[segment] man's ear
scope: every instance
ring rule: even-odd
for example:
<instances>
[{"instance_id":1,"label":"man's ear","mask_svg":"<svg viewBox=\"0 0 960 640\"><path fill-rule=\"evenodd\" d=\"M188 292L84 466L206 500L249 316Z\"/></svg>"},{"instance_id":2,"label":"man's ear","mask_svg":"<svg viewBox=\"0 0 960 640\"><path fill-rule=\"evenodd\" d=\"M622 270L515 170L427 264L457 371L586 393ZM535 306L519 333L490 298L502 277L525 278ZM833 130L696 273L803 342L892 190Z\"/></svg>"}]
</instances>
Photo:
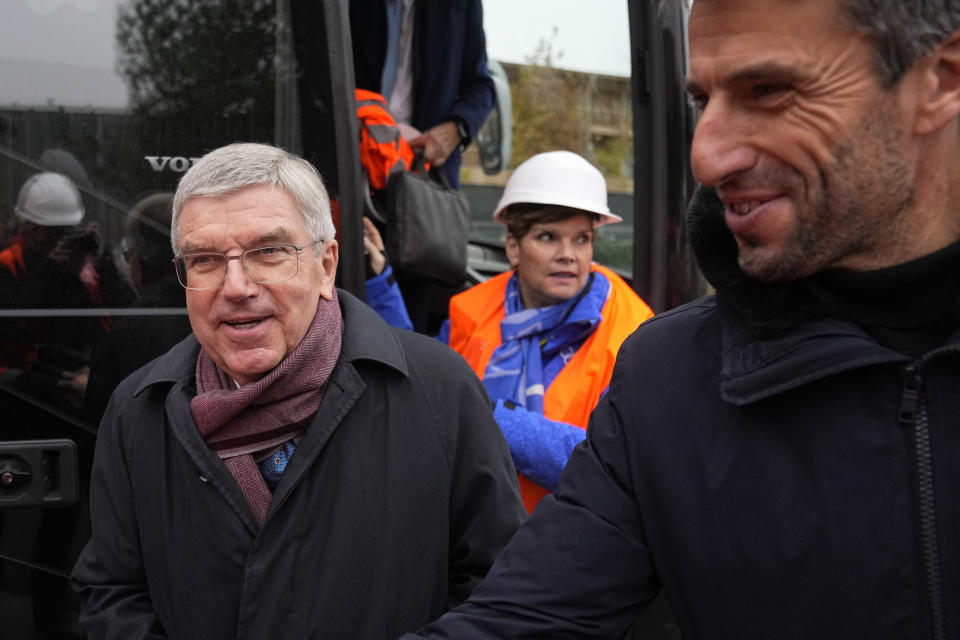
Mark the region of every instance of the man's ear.
<instances>
[{"instance_id":1,"label":"man's ear","mask_svg":"<svg viewBox=\"0 0 960 640\"><path fill-rule=\"evenodd\" d=\"M941 129L960 115L960 30L957 30L942 42L920 63L922 76L921 83L923 94L917 110L914 132L919 135L928 135Z\"/></svg>"},{"instance_id":2,"label":"man's ear","mask_svg":"<svg viewBox=\"0 0 960 640\"><path fill-rule=\"evenodd\" d=\"M333 291L335 284L335 279L336 269L338 262L338 245L335 240L331 240L323 245L320 249L320 256L322 276L320 294L323 298L328 300L332 299Z\"/></svg>"}]
</instances>

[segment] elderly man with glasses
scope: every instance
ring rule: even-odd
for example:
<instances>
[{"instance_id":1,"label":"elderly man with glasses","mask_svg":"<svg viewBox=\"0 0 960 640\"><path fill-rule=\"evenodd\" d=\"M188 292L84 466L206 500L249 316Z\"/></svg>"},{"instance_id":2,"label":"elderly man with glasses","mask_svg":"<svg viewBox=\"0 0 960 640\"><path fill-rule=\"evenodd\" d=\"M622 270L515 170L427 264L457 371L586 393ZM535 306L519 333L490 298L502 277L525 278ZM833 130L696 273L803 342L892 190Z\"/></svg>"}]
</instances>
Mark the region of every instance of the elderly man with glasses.
<instances>
[{"instance_id":1,"label":"elderly man with glasses","mask_svg":"<svg viewBox=\"0 0 960 640\"><path fill-rule=\"evenodd\" d=\"M125 380L116 390L101 424L91 483L92 537L72 574L82 600L82 622L92 638L392 638L425 623L468 595L517 526L523 514L509 452L493 418L483 386L461 359L433 339L388 327L370 308L333 285L338 253L326 190L312 165L277 148L256 144L234 144L209 153L184 175L174 199L171 236L177 277L184 288L193 335Z\"/></svg>"}]
</instances>

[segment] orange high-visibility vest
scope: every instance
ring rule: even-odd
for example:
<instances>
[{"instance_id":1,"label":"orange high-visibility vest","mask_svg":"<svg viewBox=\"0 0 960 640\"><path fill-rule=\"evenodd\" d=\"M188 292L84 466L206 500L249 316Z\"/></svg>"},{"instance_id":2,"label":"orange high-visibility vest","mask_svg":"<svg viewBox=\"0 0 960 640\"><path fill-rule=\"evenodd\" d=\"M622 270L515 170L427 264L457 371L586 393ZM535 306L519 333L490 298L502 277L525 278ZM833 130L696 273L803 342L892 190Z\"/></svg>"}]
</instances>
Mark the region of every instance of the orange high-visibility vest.
<instances>
[{"instance_id":1,"label":"orange high-visibility vest","mask_svg":"<svg viewBox=\"0 0 960 640\"><path fill-rule=\"evenodd\" d=\"M19 279L20 275L25 272L26 268L22 245L19 243L15 243L8 248L0 252L0 264L8 269L12 274L15 279Z\"/></svg>"},{"instance_id":2,"label":"orange high-visibility vest","mask_svg":"<svg viewBox=\"0 0 960 640\"><path fill-rule=\"evenodd\" d=\"M361 163L367 176L371 189L381 190L386 188L388 177L394 172L408 170L414 156L413 150L402 136L396 123L389 111L387 101L378 93L362 89L355 89L356 112L359 122Z\"/></svg>"},{"instance_id":3,"label":"orange high-visibility vest","mask_svg":"<svg viewBox=\"0 0 960 640\"><path fill-rule=\"evenodd\" d=\"M17 340L5 340L0 343L0 356L5 361L4 365L0 365L0 373L4 372L8 366L25 369L31 369L37 360L39 351L37 344L32 342L24 342ZM0 252L0 264L11 272L14 279L18 280L26 271L26 265L23 250L22 240L17 236L11 246Z\"/></svg>"},{"instance_id":4,"label":"orange high-visibility vest","mask_svg":"<svg viewBox=\"0 0 960 640\"><path fill-rule=\"evenodd\" d=\"M590 414L609 384L618 350L622 342L644 321L653 316L652 310L620 277L607 268L594 264L592 270L605 276L612 286L602 310L602 320L545 391L544 409L546 418L567 423L586 429ZM490 356L501 343L500 324L505 315L504 303L507 283L513 271L498 275L451 298L449 346L461 354L482 380ZM522 496L527 510L531 512L536 504L548 491L521 474L519 478Z\"/></svg>"}]
</instances>

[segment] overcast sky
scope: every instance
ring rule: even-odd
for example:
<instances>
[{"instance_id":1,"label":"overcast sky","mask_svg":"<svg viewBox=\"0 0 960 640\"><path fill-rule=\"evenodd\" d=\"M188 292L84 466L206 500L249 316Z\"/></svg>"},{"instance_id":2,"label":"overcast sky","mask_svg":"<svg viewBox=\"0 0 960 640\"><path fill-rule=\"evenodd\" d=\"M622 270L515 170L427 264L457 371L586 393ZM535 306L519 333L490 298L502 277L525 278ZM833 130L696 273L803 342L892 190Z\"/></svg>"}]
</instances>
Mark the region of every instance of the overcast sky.
<instances>
[{"instance_id":1,"label":"overcast sky","mask_svg":"<svg viewBox=\"0 0 960 640\"><path fill-rule=\"evenodd\" d=\"M115 55L114 30L117 3L127 0L2 0L5 14L0 22L0 102L16 101L22 104L42 104L49 99L73 105L93 104L122 107L126 104L126 91L114 68ZM629 50L629 32L626 0L483 0L488 54L491 59L519 63L528 62L541 39L551 43L554 64L564 68L628 77L630 71Z\"/></svg>"},{"instance_id":2,"label":"overcast sky","mask_svg":"<svg viewBox=\"0 0 960 640\"><path fill-rule=\"evenodd\" d=\"M630 76L629 43L629 29L626 0L483 0L484 16L488 55L495 60L511 62L526 62L541 38L553 42L553 52L563 54L554 60L555 65L576 70L624 76Z\"/></svg>"}]
</instances>

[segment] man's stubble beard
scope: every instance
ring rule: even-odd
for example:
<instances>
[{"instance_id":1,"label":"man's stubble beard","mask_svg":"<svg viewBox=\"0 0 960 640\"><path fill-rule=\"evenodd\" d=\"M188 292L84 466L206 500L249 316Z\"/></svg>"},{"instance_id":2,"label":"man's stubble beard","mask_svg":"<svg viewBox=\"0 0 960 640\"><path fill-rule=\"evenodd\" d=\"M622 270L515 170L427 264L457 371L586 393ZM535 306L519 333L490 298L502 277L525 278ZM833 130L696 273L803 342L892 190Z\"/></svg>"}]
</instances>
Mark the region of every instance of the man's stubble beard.
<instances>
[{"instance_id":1,"label":"man's stubble beard","mask_svg":"<svg viewBox=\"0 0 960 640\"><path fill-rule=\"evenodd\" d=\"M899 145L901 127L889 125L898 121L893 113L885 114L888 109L878 109L865 117L850 137L837 148L832 165L819 171L817 189L805 184L801 175L795 171L789 182L804 186L791 190L796 211L795 225L786 238L778 255L763 255L760 251L740 248L740 267L752 278L764 281L794 281L834 267L850 256L881 252L902 226L903 215L913 202L914 193L906 163Z\"/></svg>"}]
</instances>

